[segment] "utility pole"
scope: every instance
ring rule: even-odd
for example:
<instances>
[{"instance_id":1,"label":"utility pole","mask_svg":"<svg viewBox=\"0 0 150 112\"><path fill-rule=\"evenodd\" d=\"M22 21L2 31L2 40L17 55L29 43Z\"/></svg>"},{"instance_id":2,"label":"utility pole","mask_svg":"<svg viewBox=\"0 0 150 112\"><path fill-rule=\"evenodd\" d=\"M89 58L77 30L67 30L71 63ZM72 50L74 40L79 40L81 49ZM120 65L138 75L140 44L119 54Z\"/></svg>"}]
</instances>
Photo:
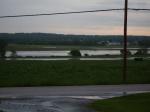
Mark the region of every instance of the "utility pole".
<instances>
[{"instance_id":1,"label":"utility pole","mask_svg":"<svg viewBox=\"0 0 150 112\"><path fill-rule=\"evenodd\" d=\"M128 16L128 0L125 0L125 4L124 13L124 51L123 55L124 53L123 60L123 83L125 84L126 83L127 75L127 54L128 56L127 51L127 30Z\"/></svg>"}]
</instances>

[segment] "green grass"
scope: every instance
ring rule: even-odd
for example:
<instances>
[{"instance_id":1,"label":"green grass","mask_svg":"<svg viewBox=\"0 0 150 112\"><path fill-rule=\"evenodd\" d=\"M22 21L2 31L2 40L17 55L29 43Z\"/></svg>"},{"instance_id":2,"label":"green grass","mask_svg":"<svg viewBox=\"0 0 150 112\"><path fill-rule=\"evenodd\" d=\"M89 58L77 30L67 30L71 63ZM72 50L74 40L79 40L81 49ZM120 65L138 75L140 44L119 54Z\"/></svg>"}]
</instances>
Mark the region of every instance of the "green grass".
<instances>
[{"instance_id":1,"label":"green grass","mask_svg":"<svg viewBox=\"0 0 150 112\"><path fill-rule=\"evenodd\" d=\"M150 93L145 93L143 94L139 94L126 96L115 98L103 100L97 101L89 105L89 107L94 109L98 112L150 112Z\"/></svg>"},{"instance_id":2,"label":"green grass","mask_svg":"<svg viewBox=\"0 0 150 112\"><path fill-rule=\"evenodd\" d=\"M16 60L10 61L2 61L1 59L0 64L0 87L17 86L57 86L62 85L60 86L67 85L90 85L111 84L121 84L122 82L122 62L120 61L82 61L78 60L60 61L14 61ZM128 64L128 72L127 83L133 84L134 83L138 84L139 83L150 83L150 61L147 60L139 62L135 61L129 61Z\"/></svg>"}]
</instances>

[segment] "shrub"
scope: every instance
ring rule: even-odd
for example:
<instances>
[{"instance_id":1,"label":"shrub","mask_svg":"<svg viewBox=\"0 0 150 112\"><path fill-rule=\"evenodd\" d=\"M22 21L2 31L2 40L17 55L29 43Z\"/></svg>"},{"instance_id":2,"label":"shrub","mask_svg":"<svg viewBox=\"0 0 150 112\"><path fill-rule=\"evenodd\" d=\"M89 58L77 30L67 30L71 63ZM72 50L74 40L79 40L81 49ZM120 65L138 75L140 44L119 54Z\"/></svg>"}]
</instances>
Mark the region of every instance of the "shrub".
<instances>
[{"instance_id":1,"label":"shrub","mask_svg":"<svg viewBox=\"0 0 150 112\"><path fill-rule=\"evenodd\" d=\"M72 56L76 57L80 57L81 55L81 54L80 50L71 50L69 54Z\"/></svg>"}]
</instances>

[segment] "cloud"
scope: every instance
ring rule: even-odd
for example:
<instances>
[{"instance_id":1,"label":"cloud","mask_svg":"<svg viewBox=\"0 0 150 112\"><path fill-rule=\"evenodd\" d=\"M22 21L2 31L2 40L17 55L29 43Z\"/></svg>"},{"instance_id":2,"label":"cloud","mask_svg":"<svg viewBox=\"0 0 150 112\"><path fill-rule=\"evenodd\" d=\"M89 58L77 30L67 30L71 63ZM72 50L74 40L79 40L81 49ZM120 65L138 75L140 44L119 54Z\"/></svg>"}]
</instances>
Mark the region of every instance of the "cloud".
<instances>
[{"instance_id":1,"label":"cloud","mask_svg":"<svg viewBox=\"0 0 150 112\"><path fill-rule=\"evenodd\" d=\"M0 20L0 32L39 32L70 33L85 33L90 34L88 33L102 34L107 33L112 35L114 31L115 32L119 34L122 34L122 30L118 29L123 27L123 11L116 11L114 12L105 12L81 14L68 15L54 16L30 17L24 18L14 18L2 20ZM97 9L118 8L123 8L124 6L124 0L0 0L0 16L7 15L27 14L44 13L61 12L70 11L91 10ZM129 14L129 28L134 32L138 34L140 33L132 30L137 28L138 32L140 28L141 27L143 31L140 32L144 35L149 33L146 33L150 27L150 15L149 13L141 12L136 12L130 11ZM150 4L150 0L129 0L129 7L140 8L149 8ZM98 31L100 27L101 31Z\"/></svg>"}]
</instances>

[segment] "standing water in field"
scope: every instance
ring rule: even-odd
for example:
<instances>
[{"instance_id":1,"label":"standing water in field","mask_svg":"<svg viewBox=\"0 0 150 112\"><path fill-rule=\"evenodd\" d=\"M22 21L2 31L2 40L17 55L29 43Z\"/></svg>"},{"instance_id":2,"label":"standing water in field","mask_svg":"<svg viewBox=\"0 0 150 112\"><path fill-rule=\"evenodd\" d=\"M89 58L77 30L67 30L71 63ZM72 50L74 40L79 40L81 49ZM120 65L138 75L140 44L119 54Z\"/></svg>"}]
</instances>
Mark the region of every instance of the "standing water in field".
<instances>
[{"instance_id":1,"label":"standing water in field","mask_svg":"<svg viewBox=\"0 0 150 112\"><path fill-rule=\"evenodd\" d=\"M69 52L71 51L67 51L63 50L65 51L18 51L16 52L17 56L25 57L29 56L36 57L36 56L38 57L42 56L40 57L45 56L69 56ZM87 54L90 56L105 55L120 55L120 50L82 50L80 51L83 57L86 53ZM8 51L6 54L7 57L10 57L11 56L11 52ZM132 55L133 54L136 53L136 50L131 50ZM147 52L150 53L150 50Z\"/></svg>"}]
</instances>

